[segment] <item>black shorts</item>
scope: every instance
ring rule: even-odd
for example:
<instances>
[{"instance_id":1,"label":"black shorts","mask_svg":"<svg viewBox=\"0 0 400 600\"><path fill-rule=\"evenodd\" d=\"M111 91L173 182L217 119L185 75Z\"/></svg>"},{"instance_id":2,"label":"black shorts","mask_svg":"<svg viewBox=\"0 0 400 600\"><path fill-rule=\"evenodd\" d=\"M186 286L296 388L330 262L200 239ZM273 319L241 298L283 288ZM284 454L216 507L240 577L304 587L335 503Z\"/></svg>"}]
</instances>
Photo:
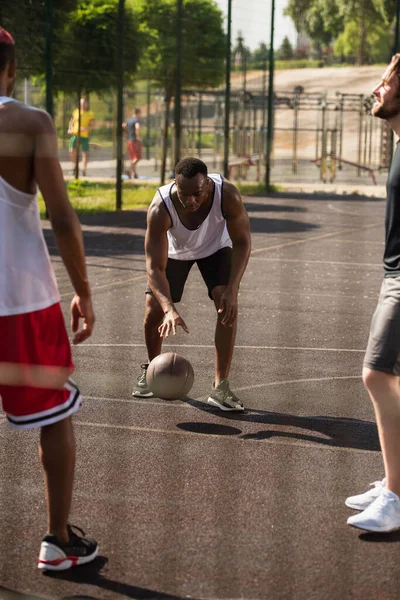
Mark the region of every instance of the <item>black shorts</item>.
<instances>
[{"instance_id":1,"label":"black shorts","mask_svg":"<svg viewBox=\"0 0 400 600\"><path fill-rule=\"evenodd\" d=\"M224 247L214 254L204 258L196 260L178 260L168 258L166 274L169 283L172 300L175 304L181 300L186 280L193 265L197 264L208 290L208 296L212 299L212 291L215 287L228 285L230 276L231 264L231 257L232 249L229 247ZM152 289L148 286L146 290L146 294L152 294Z\"/></svg>"}]
</instances>

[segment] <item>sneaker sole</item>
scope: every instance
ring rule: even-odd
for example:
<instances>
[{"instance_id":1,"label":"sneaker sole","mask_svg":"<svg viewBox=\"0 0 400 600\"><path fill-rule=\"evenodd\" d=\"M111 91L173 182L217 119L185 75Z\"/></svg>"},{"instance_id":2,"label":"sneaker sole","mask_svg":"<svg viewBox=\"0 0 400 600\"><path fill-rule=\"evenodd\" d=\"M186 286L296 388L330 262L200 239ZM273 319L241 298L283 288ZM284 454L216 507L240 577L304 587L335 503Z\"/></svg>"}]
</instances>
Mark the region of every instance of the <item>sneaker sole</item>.
<instances>
[{"instance_id":1,"label":"sneaker sole","mask_svg":"<svg viewBox=\"0 0 400 600\"><path fill-rule=\"evenodd\" d=\"M351 527L368 532L377 533L389 533L395 531L400 530L400 525L392 528L379 528L369 527L367 528L357 524L348 523Z\"/></svg>"},{"instance_id":2,"label":"sneaker sole","mask_svg":"<svg viewBox=\"0 0 400 600\"><path fill-rule=\"evenodd\" d=\"M238 412L242 412L244 411L244 407L228 407L218 402L214 399L210 397L209 397L207 401L208 404L218 408L224 411L230 411L230 412L234 411Z\"/></svg>"},{"instance_id":3,"label":"sneaker sole","mask_svg":"<svg viewBox=\"0 0 400 600\"><path fill-rule=\"evenodd\" d=\"M345 505L349 508L353 509L354 510L362 511L369 507L375 499L374 499L370 502L364 505L356 504L354 502L354 504L347 501L345 501Z\"/></svg>"},{"instance_id":4,"label":"sneaker sole","mask_svg":"<svg viewBox=\"0 0 400 600\"><path fill-rule=\"evenodd\" d=\"M86 564L90 562L95 559L98 553L98 546L95 551L90 555L83 557L70 557L72 558L67 557L58 564L54 564L43 562L38 562L38 569L45 571L60 571L67 570L72 567L75 566Z\"/></svg>"},{"instance_id":5,"label":"sneaker sole","mask_svg":"<svg viewBox=\"0 0 400 600\"><path fill-rule=\"evenodd\" d=\"M154 397L153 393L151 392L144 393L134 391L136 392L132 392L132 396L135 397L143 398Z\"/></svg>"}]
</instances>

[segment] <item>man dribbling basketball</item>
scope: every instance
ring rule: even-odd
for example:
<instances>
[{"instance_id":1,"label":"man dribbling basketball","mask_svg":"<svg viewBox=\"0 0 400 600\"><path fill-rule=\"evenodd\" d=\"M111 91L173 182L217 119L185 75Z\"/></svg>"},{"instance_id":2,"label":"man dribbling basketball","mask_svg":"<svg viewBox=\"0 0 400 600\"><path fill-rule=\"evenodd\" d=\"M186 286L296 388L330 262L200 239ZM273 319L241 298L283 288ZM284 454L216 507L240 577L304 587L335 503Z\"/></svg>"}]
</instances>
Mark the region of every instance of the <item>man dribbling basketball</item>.
<instances>
[{"instance_id":1,"label":"man dribbling basketball","mask_svg":"<svg viewBox=\"0 0 400 600\"><path fill-rule=\"evenodd\" d=\"M61 570L93 560L97 553L97 543L69 524L68 519L72 496L75 459L75 442L71 417L83 402L79 390L69 376L73 369L70 346L59 302L59 293L41 227L37 203L37 185L43 194L60 254L75 290L71 306L72 329L75 333L74 343L79 343L91 336L94 320L90 289L87 277L80 222L70 204L57 155L57 138L53 122L47 113L24 105L11 98L15 80L15 44L10 34L0 27L0 325L0 393L3 409L11 426L17 429L40 428L39 452L44 473L48 515L48 531L41 544L38 567L47 570ZM83 319L83 328L78 332L79 319Z\"/></svg>"},{"instance_id":2,"label":"man dribbling basketball","mask_svg":"<svg viewBox=\"0 0 400 600\"><path fill-rule=\"evenodd\" d=\"M239 286L250 256L251 242L249 219L237 188L218 174L208 174L207 166L198 158L185 158L178 163L175 170L175 181L159 189L148 210L146 238L145 239L146 265L149 283L146 295L144 330L149 362L161 353L162 338L176 333L178 325L188 334L188 328L175 306L181 299L186 280L192 265L196 262L208 289L208 295L214 302L218 314L215 335L216 358L215 377L208 403L225 411L243 411L243 403L230 389L228 379L236 335ZM133 396L148 397L153 396L146 383L146 372L148 363L144 363Z\"/></svg>"}]
</instances>

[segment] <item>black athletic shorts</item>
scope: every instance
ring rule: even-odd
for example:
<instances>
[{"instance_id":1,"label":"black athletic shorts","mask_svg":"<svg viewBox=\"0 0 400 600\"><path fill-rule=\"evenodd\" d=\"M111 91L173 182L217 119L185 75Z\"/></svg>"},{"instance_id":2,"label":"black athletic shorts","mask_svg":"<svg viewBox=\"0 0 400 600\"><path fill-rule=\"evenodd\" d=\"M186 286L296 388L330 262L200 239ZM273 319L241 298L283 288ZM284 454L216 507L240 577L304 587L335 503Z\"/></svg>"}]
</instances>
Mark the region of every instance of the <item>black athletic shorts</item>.
<instances>
[{"instance_id":1,"label":"black athletic shorts","mask_svg":"<svg viewBox=\"0 0 400 600\"><path fill-rule=\"evenodd\" d=\"M212 290L218 286L226 286L229 282L231 266L231 257L232 249L229 247L224 247L214 254L204 258L196 260L178 260L168 258L166 274L169 283L172 300L175 304L181 300L186 280L193 265L197 263L199 270L208 289L208 295L212 300ZM152 294L152 289L148 286L146 290L146 294Z\"/></svg>"}]
</instances>

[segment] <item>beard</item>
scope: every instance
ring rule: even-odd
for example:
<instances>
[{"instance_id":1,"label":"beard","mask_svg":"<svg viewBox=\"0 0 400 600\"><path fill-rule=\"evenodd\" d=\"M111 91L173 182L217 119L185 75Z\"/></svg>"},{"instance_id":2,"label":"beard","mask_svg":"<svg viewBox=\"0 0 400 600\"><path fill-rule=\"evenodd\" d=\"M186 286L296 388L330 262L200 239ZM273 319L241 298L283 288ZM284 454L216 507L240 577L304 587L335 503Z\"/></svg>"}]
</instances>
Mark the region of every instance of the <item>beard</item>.
<instances>
[{"instance_id":1,"label":"beard","mask_svg":"<svg viewBox=\"0 0 400 600\"><path fill-rule=\"evenodd\" d=\"M400 113L400 98L396 98L396 99L390 102L391 103L386 105L378 101L375 102L371 109L372 116L385 120L389 120L399 115Z\"/></svg>"}]
</instances>

